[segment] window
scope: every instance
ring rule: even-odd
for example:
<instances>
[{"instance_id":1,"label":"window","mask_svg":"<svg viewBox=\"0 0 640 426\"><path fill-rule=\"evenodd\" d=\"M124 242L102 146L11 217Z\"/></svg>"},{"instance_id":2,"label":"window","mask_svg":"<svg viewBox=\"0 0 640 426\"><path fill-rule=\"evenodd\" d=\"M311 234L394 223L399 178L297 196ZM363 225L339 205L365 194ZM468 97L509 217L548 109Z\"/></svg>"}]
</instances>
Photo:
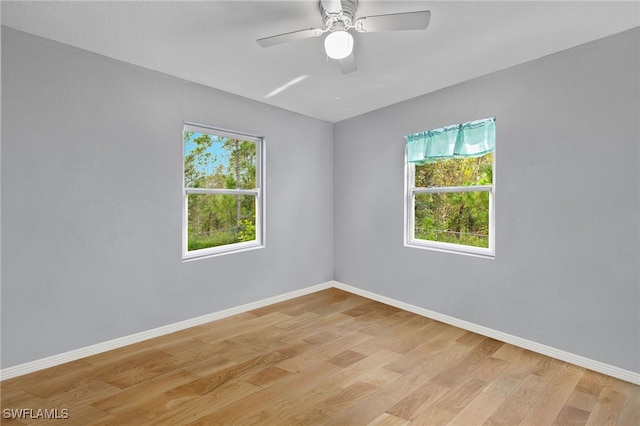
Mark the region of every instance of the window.
<instances>
[{"instance_id":1,"label":"window","mask_svg":"<svg viewBox=\"0 0 640 426\"><path fill-rule=\"evenodd\" d=\"M183 129L184 155L184 170L183 257L187 259L244 250L263 246L263 177L262 172L263 138L192 124L185 124Z\"/></svg>"},{"instance_id":2,"label":"window","mask_svg":"<svg viewBox=\"0 0 640 426\"><path fill-rule=\"evenodd\" d=\"M406 136L406 195L405 246L436 249L492 257L494 253L494 169L495 118L489 118L414 134Z\"/></svg>"}]
</instances>

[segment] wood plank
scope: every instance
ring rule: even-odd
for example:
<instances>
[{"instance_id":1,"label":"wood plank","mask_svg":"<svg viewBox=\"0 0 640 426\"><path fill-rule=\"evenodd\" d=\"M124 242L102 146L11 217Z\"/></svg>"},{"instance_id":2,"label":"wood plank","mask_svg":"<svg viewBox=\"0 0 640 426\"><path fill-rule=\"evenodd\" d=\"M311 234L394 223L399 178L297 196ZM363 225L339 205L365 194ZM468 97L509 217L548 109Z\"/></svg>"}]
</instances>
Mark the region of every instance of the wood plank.
<instances>
[{"instance_id":1,"label":"wood plank","mask_svg":"<svg viewBox=\"0 0 640 426\"><path fill-rule=\"evenodd\" d=\"M261 388L242 381L227 383L204 395L195 394L182 387L167 391L159 396L136 405L151 415L155 424L182 424L198 420L198 418L235 403L243 398L257 393Z\"/></svg>"},{"instance_id":2,"label":"wood plank","mask_svg":"<svg viewBox=\"0 0 640 426\"><path fill-rule=\"evenodd\" d=\"M327 362L334 364L341 367L347 367L360 360L366 357L366 355L360 353L352 350L348 350L341 353L329 359Z\"/></svg>"},{"instance_id":3,"label":"wood plank","mask_svg":"<svg viewBox=\"0 0 640 426\"><path fill-rule=\"evenodd\" d=\"M489 392L480 392L477 397L471 400L448 424L464 426L475 424L483 424L504 401L504 399Z\"/></svg>"},{"instance_id":4,"label":"wood plank","mask_svg":"<svg viewBox=\"0 0 640 426\"><path fill-rule=\"evenodd\" d=\"M293 373L303 370L311 366L332 358L337 355L345 351L362 342L371 338L371 336L355 331L336 338L334 337L329 341L317 345L311 350L306 351L295 357L290 358L278 364L277 366ZM304 339L308 342L314 340Z\"/></svg>"},{"instance_id":5,"label":"wood plank","mask_svg":"<svg viewBox=\"0 0 640 426\"><path fill-rule=\"evenodd\" d=\"M127 407L119 411L117 415L114 414L108 415L99 419L90 418L90 424L93 426L105 426L128 425L140 425L153 424L153 416L143 410L133 406L127 406Z\"/></svg>"},{"instance_id":6,"label":"wood plank","mask_svg":"<svg viewBox=\"0 0 640 426\"><path fill-rule=\"evenodd\" d=\"M556 418L553 423L554 426L583 425L585 424L588 418L590 413L586 411L567 405L565 405L560 412Z\"/></svg>"},{"instance_id":7,"label":"wood plank","mask_svg":"<svg viewBox=\"0 0 640 426\"><path fill-rule=\"evenodd\" d=\"M406 420L402 419L386 413L383 413L378 417L371 422L366 425L371 426L404 426L410 423Z\"/></svg>"},{"instance_id":8,"label":"wood plank","mask_svg":"<svg viewBox=\"0 0 640 426\"><path fill-rule=\"evenodd\" d=\"M516 425L521 424L524 418L538 399L550 381L550 378L538 376L533 374L522 380L517 376L507 374L499 374L498 378L491 383L486 391L494 393L498 396L506 398L504 403L490 416L485 423L487 426L508 425Z\"/></svg>"},{"instance_id":9,"label":"wood plank","mask_svg":"<svg viewBox=\"0 0 640 426\"><path fill-rule=\"evenodd\" d=\"M339 408L344 409L351 407L361 400L374 393L378 388L375 386L365 382L358 381L343 389L336 395L327 400L326 402Z\"/></svg>"},{"instance_id":10,"label":"wood plank","mask_svg":"<svg viewBox=\"0 0 640 426\"><path fill-rule=\"evenodd\" d=\"M416 379L416 384L423 384L429 382L437 374L452 363L468 355L469 347L455 342L442 350L430 356L425 357L422 363L418 364L413 371L404 372L404 374L413 374L418 373L419 375Z\"/></svg>"},{"instance_id":11,"label":"wood plank","mask_svg":"<svg viewBox=\"0 0 640 426\"><path fill-rule=\"evenodd\" d=\"M628 386L629 391L625 405L621 412L618 420L618 424L622 426L627 425L640 425L640 386Z\"/></svg>"},{"instance_id":12,"label":"wood plank","mask_svg":"<svg viewBox=\"0 0 640 426\"><path fill-rule=\"evenodd\" d=\"M489 383L495 380L503 371L507 367L509 363L503 360L498 359L496 358L490 357L485 359L472 373L473 377L475 377L482 381Z\"/></svg>"},{"instance_id":13,"label":"wood plank","mask_svg":"<svg viewBox=\"0 0 640 426\"><path fill-rule=\"evenodd\" d=\"M436 405L431 407L431 408L420 413L410 424L415 425L419 425L440 426L445 425L455 417L456 413L443 408Z\"/></svg>"},{"instance_id":14,"label":"wood plank","mask_svg":"<svg viewBox=\"0 0 640 426\"><path fill-rule=\"evenodd\" d=\"M93 366L86 361L86 359L82 359L46 369L8 380L2 381L2 393L23 390L27 390L31 393L45 398L70 387L79 377L87 377L93 373Z\"/></svg>"},{"instance_id":15,"label":"wood plank","mask_svg":"<svg viewBox=\"0 0 640 426\"><path fill-rule=\"evenodd\" d=\"M421 386L409 394L386 411L387 413L399 418L407 420L412 420L420 408L425 409L433 404L450 391L450 389L436 383L429 382Z\"/></svg>"},{"instance_id":16,"label":"wood plank","mask_svg":"<svg viewBox=\"0 0 640 426\"><path fill-rule=\"evenodd\" d=\"M115 394L110 394L96 393L100 398L92 403L91 405L105 412L112 414L135 405L141 404L147 401L152 401L159 397L165 392L198 379L199 377L189 372L182 370L176 370L149 380L141 382L134 386L130 387Z\"/></svg>"},{"instance_id":17,"label":"wood plank","mask_svg":"<svg viewBox=\"0 0 640 426\"><path fill-rule=\"evenodd\" d=\"M339 367L326 363L319 363L297 373L286 377L259 392L253 393L230 405L215 410L197 419L193 424L203 425L218 424L246 424L266 407L290 396L293 389L297 393L305 392L320 382L325 382L327 378L341 370Z\"/></svg>"},{"instance_id":18,"label":"wood plank","mask_svg":"<svg viewBox=\"0 0 640 426\"><path fill-rule=\"evenodd\" d=\"M142 353L129 356L123 361L114 364L110 363L97 368L95 378L104 382L123 389L172 371L181 367L180 363L171 355L157 350L152 349Z\"/></svg>"},{"instance_id":19,"label":"wood plank","mask_svg":"<svg viewBox=\"0 0 640 426\"><path fill-rule=\"evenodd\" d=\"M407 376L403 376L398 379L391 382L385 385L378 391L372 394L352 407L337 414L325 424L330 425L350 425L365 424L373 421L401 399L404 393L414 390L416 387L412 382L412 378Z\"/></svg>"},{"instance_id":20,"label":"wood plank","mask_svg":"<svg viewBox=\"0 0 640 426\"><path fill-rule=\"evenodd\" d=\"M567 364L566 364L552 380L529 411L523 420L523 424L552 424L564 406L572 392L584 373L585 369Z\"/></svg>"},{"instance_id":21,"label":"wood plank","mask_svg":"<svg viewBox=\"0 0 640 426\"><path fill-rule=\"evenodd\" d=\"M567 405L590 413L594 406L602 390L607 379L607 376L593 371L587 370L576 386L567 403Z\"/></svg>"},{"instance_id":22,"label":"wood plank","mask_svg":"<svg viewBox=\"0 0 640 426\"><path fill-rule=\"evenodd\" d=\"M587 421L586 425L616 425L621 412L625 404L632 385L613 378L608 378Z\"/></svg>"},{"instance_id":23,"label":"wood plank","mask_svg":"<svg viewBox=\"0 0 640 426\"><path fill-rule=\"evenodd\" d=\"M376 370L385 365L400 357L400 354L386 350L381 350L376 353L361 360L347 367L342 369L340 373L327 380L327 383L344 388L350 386L358 381L362 377L368 375L372 370Z\"/></svg>"},{"instance_id":24,"label":"wood plank","mask_svg":"<svg viewBox=\"0 0 640 426\"><path fill-rule=\"evenodd\" d=\"M437 401L436 406L443 408L449 412L456 414L463 410L471 401L475 399L478 394L486 387L487 383L472 377L447 393L442 398Z\"/></svg>"},{"instance_id":25,"label":"wood plank","mask_svg":"<svg viewBox=\"0 0 640 426\"><path fill-rule=\"evenodd\" d=\"M334 405L327 404L326 401L344 391L345 390L323 383L322 384L312 387L289 398L283 398L265 407L259 412L252 417L245 419L247 423L292 425L305 425L324 424L342 410ZM306 407L303 411L300 407Z\"/></svg>"}]
</instances>

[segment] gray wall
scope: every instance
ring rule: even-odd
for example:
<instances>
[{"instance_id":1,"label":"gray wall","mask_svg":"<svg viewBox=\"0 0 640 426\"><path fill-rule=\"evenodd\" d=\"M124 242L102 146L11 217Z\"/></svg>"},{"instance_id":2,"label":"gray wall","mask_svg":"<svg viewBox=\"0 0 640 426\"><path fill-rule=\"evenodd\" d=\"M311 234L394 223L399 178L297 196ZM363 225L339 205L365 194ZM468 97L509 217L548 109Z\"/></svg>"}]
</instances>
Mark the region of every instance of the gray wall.
<instances>
[{"instance_id":1,"label":"gray wall","mask_svg":"<svg viewBox=\"0 0 640 426\"><path fill-rule=\"evenodd\" d=\"M334 254L335 280L399 300L629 370L640 373L639 194L639 28L635 29L339 123L334 130ZM496 256L495 260L403 247L403 135L410 133L496 115ZM429 78L429 69L425 69L424 78Z\"/></svg>"},{"instance_id":2,"label":"gray wall","mask_svg":"<svg viewBox=\"0 0 640 426\"><path fill-rule=\"evenodd\" d=\"M332 125L43 39L3 27L2 40L2 364L4 368L324 282L333 279L332 231L333 167ZM212 125L266 136L266 170L267 248L183 263L181 259L182 120Z\"/></svg>"}]
</instances>

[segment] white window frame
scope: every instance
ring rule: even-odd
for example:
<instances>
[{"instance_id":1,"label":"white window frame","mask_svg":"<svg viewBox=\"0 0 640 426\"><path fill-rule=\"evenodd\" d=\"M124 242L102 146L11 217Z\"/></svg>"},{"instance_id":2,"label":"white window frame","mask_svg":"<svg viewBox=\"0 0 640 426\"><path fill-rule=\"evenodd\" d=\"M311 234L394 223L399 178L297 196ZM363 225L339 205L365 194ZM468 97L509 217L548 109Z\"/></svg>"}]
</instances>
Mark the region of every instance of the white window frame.
<instances>
[{"instance_id":1,"label":"white window frame","mask_svg":"<svg viewBox=\"0 0 640 426\"><path fill-rule=\"evenodd\" d=\"M183 153L182 166L183 205L182 232L182 259L186 261L261 248L265 247L265 234L264 230L265 218L265 198L264 193L265 179L264 154L266 141L264 137L188 122L184 122L182 134ZM256 143L256 188L250 189L225 189L189 188L185 187L184 171L184 134L188 131L199 132L221 137L237 139ZM256 240L234 243L213 247L189 251L188 246L188 194L213 194L236 195L253 195L256 203L255 214Z\"/></svg>"},{"instance_id":2,"label":"white window frame","mask_svg":"<svg viewBox=\"0 0 640 426\"><path fill-rule=\"evenodd\" d=\"M409 247L455 253L488 258L495 258L495 184L496 180L495 167L496 158L495 151L493 151L492 166L492 185L437 187L415 187L415 164L408 162L407 154L405 149L405 224L404 246ZM489 246L488 248L426 240L415 238L415 195L427 193L455 193L458 192L489 192Z\"/></svg>"}]
</instances>

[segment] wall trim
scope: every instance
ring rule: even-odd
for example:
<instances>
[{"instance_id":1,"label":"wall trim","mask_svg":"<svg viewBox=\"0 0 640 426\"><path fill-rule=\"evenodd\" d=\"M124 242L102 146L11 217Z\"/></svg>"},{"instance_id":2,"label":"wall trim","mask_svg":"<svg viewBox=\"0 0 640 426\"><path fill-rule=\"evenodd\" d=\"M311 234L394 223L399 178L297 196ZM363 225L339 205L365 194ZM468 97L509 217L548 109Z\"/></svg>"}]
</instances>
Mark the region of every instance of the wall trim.
<instances>
[{"instance_id":1,"label":"wall trim","mask_svg":"<svg viewBox=\"0 0 640 426\"><path fill-rule=\"evenodd\" d=\"M333 287L333 280L316 285L231 308L182 321L122 337L40 359L0 370L0 381L9 379L97 354L157 337L214 321L305 295Z\"/></svg>"},{"instance_id":2,"label":"wall trim","mask_svg":"<svg viewBox=\"0 0 640 426\"><path fill-rule=\"evenodd\" d=\"M460 328L522 348L563 361L635 384L640 385L640 373L635 372L617 367L598 361L529 340L453 317L416 306L335 281L333 281L333 287L373 300Z\"/></svg>"},{"instance_id":3,"label":"wall trim","mask_svg":"<svg viewBox=\"0 0 640 426\"><path fill-rule=\"evenodd\" d=\"M522 338L473 323L423 308L352 286L335 281L330 281L320 284L205 315L96 344L0 370L0 380L5 380L20 376L132 344L224 318L333 287L342 290L463 329L470 331L541 354L626 381L640 385L640 374Z\"/></svg>"}]
</instances>

